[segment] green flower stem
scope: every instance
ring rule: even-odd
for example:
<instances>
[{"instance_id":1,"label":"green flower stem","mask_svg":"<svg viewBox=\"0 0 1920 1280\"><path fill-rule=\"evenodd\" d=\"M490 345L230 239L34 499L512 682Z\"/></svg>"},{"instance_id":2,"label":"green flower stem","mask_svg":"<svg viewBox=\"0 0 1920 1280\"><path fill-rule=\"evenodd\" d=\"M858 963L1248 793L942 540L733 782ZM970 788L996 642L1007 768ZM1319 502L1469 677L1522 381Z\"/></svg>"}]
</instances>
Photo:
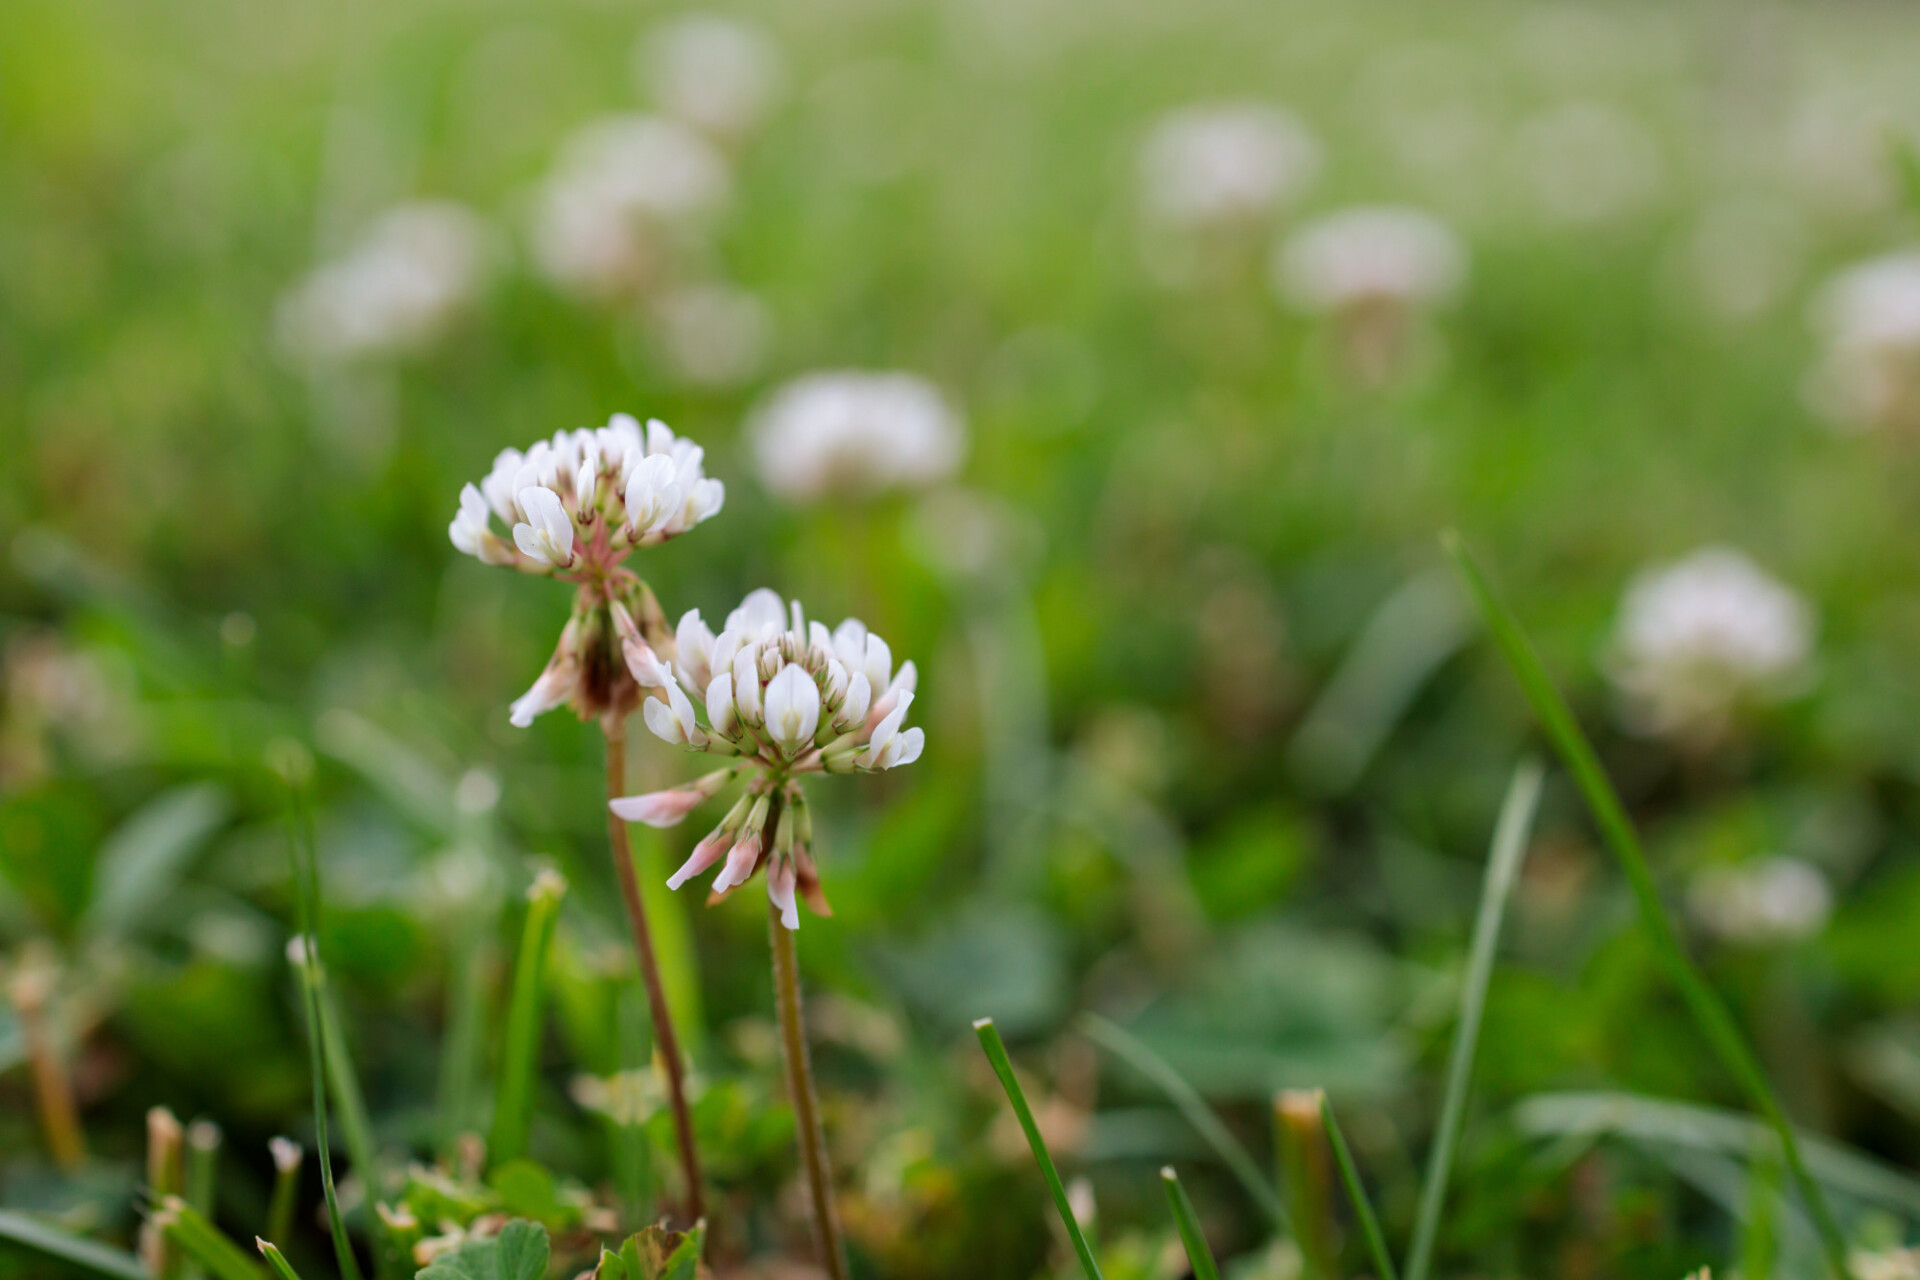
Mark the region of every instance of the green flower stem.
<instances>
[{"instance_id":1,"label":"green flower stem","mask_svg":"<svg viewBox=\"0 0 1920 1280\"><path fill-rule=\"evenodd\" d=\"M847 1280L848 1268L835 1211L833 1191L806 1038L794 936L781 922L779 908L769 902L769 930L774 984L788 1088L795 1114L798 1144L812 1204L815 1240L820 1263L832 1280Z\"/></svg>"},{"instance_id":2,"label":"green flower stem","mask_svg":"<svg viewBox=\"0 0 1920 1280\"><path fill-rule=\"evenodd\" d=\"M625 822L608 810L610 847L647 996L657 1054L664 1067L686 1193L686 1216L690 1224L704 1219L704 1193L691 1113L686 1097L683 1060L653 944L652 933L639 886ZM626 795L626 721L608 717L603 725L606 742L606 779L608 800Z\"/></svg>"},{"instance_id":3,"label":"green flower stem","mask_svg":"<svg viewBox=\"0 0 1920 1280\"><path fill-rule=\"evenodd\" d=\"M549 869L540 873L527 893L528 907L514 974L504 1037L488 1158L496 1164L520 1158L526 1153L531 1125L533 1082L538 1056L548 960L560 906L568 887L565 880Z\"/></svg>"},{"instance_id":4,"label":"green flower stem","mask_svg":"<svg viewBox=\"0 0 1920 1280\"><path fill-rule=\"evenodd\" d=\"M1348 1144L1323 1089L1318 1092L1319 1106L1338 1169L1360 1225L1366 1244L1380 1280L1398 1280L1398 1275L1385 1241L1375 1210L1367 1194Z\"/></svg>"},{"instance_id":5,"label":"green flower stem","mask_svg":"<svg viewBox=\"0 0 1920 1280\"><path fill-rule=\"evenodd\" d=\"M1172 1166L1164 1166L1160 1173L1169 1204L1192 1269L1195 1280L1220 1280L1219 1269L1201 1230L1193 1207Z\"/></svg>"},{"instance_id":6,"label":"green flower stem","mask_svg":"<svg viewBox=\"0 0 1920 1280\"><path fill-rule=\"evenodd\" d=\"M1831 1271L1837 1277L1850 1277L1845 1239L1823 1192L1806 1167L1788 1118L1725 1006L1682 950L1635 829L1596 754L1508 606L1500 599L1457 535L1449 532L1443 540L1541 723L1575 779L1602 834L1629 882L1645 929L1709 1044L1778 1136L1787 1165L1813 1215Z\"/></svg>"},{"instance_id":7,"label":"green flower stem","mask_svg":"<svg viewBox=\"0 0 1920 1280\"><path fill-rule=\"evenodd\" d=\"M1088 1280L1102 1280L1101 1273L1088 1242L1074 1214L1065 1189L1013 1069L1002 1039L991 1017L974 1021L973 1025L985 1053L1006 1094L1027 1139L1054 1201L1061 1220Z\"/></svg>"},{"instance_id":8,"label":"green flower stem","mask_svg":"<svg viewBox=\"0 0 1920 1280\"><path fill-rule=\"evenodd\" d=\"M1421 1193L1407 1268L1408 1280L1425 1280L1431 1262L1450 1173L1464 1117L1477 1042L1505 908L1523 861L1543 782L1543 768L1530 759L1520 765L1513 776L1497 820L1461 992L1459 1017L1453 1040L1440 1117Z\"/></svg>"}]
</instances>

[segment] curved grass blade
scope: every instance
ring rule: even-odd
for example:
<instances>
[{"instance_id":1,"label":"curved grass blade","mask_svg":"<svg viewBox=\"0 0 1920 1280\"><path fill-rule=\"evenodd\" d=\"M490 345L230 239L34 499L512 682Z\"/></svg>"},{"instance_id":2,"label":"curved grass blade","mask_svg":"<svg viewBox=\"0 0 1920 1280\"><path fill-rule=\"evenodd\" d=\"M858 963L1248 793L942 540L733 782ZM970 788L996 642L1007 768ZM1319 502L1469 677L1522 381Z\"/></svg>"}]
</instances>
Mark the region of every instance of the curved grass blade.
<instances>
[{"instance_id":1,"label":"curved grass blade","mask_svg":"<svg viewBox=\"0 0 1920 1280\"><path fill-rule=\"evenodd\" d=\"M0 1240L8 1241L102 1275L123 1280L149 1280L149 1272L139 1258L132 1254L97 1241L73 1235L41 1219L16 1211L0 1209Z\"/></svg>"},{"instance_id":2,"label":"curved grass blade","mask_svg":"<svg viewBox=\"0 0 1920 1280\"><path fill-rule=\"evenodd\" d=\"M1157 1085L1236 1177L1248 1194L1276 1227L1290 1228L1289 1217L1278 1195L1245 1147L1239 1143L1194 1089L1171 1066L1144 1043L1108 1019L1089 1012L1079 1019L1080 1030L1096 1043L1109 1050Z\"/></svg>"},{"instance_id":3,"label":"curved grass blade","mask_svg":"<svg viewBox=\"0 0 1920 1280\"><path fill-rule=\"evenodd\" d=\"M1510 784L1496 824L1461 994L1460 1013L1451 1050L1440 1118L1421 1192L1407 1268L1408 1280L1425 1280L1431 1261L1451 1168L1464 1116L1480 1026L1506 904L1524 857L1544 777L1540 763L1529 760L1519 765Z\"/></svg>"},{"instance_id":4,"label":"curved grass blade","mask_svg":"<svg viewBox=\"0 0 1920 1280\"><path fill-rule=\"evenodd\" d=\"M560 905L567 891L567 882L553 870L542 870L528 891L528 909L512 984L488 1159L497 1165L524 1155L531 1123L533 1077L540 1043L540 1016L545 993L547 963Z\"/></svg>"},{"instance_id":5,"label":"curved grass blade","mask_svg":"<svg viewBox=\"0 0 1920 1280\"><path fill-rule=\"evenodd\" d=\"M1342 1180L1359 1222L1370 1255L1381 1280L1399 1280L1373 1206L1361 1180L1357 1166L1325 1093L1322 1089L1317 1099Z\"/></svg>"},{"instance_id":6,"label":"curved grass blade","mask_svg":"<svg viewBox=\"0 0 1920 1280\"><path fill-rule=\"evenodd\" d=\"M293 764L284 771L288 783L296 912L299 934L289 952L299 977L309 1045L317 1159L335 1252L342 1280L361 1280L361 1273L349 1239L332 1171L327 1100L327 1040L317 978L321 964L317 945L320 903L316 846L297 782L298 766Z\"/></svg>"},{"instance_id":7,"label":"curved grass blade","mask_svg":"<svg viewBox=\"0 0 1920 1280\"><path fill-rule=\"evenodd\" d=\"M1103 1280L1097 1262L1072 1210L1066 1192L1014 1072L1001 1037L991 1018L975 1020L973 1025L983 1049L1000 1081L1028 1141L1055 1203L1059 1215L1088 1280Z\"/></svg>"},{"instance_id":8,"label":"curved grass blade","mask_svg":"<svg viewBox=\"0 0 1920 1280\"><path fill-rule=\"evenodd\" d=\"M1636 831L1595 752L1508 606L1496 593L1456 533L1450 531L1442 538L1541 724L1576 781L1604 839L1618 861L1634 895L1645 930L1710 1046L1779 1138L1783 1156L1814 1219L1832 1274L1851 1280L1844 1235L1820 1187L1807 1168L1786 1115L1728 1010L1682 950Z\"/></svg>"},{"instance_id":9,"label":"curved grass blade","mask_svg":"<svg viewBox=\"0 0 1920 1280\"><path fill-rule=\"evenodd\" d=\"M1192 1269L1195 1280L1220 1280L1219 1269L1201 1230L1193 1207L1172 1166L1163 1166L1161 1176L1169 1204Z\"/></svg>"}]
</instances>

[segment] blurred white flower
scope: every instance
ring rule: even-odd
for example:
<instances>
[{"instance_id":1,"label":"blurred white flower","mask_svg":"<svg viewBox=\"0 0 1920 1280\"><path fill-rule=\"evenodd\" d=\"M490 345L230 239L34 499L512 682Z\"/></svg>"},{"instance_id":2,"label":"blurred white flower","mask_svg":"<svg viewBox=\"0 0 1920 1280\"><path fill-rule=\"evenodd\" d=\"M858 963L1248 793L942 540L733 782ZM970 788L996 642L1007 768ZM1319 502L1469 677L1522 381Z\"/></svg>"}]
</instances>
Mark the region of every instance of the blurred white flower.
<instances>
[{"instance_id":1,"label":"blurred white flower","mask_svg":"<svg viewBox=\"0 0 1920 1280\"><path fill-rule=\"evenodd\" d=\"M771 35L758 24L714 13L693 13L672 19L647 32L636 50L636 72L663 110L687 123L725 139L737 139L762 122L785 86L781 52Z\"/></svg>"},{"instance_id":2,"label":"blurred white flower","mask_svg":"<svg viewBox=\"0 0 1920 1280\"><path fill-rule=\"evenodd\" d=\"M1882 1252L1854 1251L1849 1258L1849 1268L1856 1280L1920 1280L1920 1248L1896 1248Z\"/></svg>"},{"instance_id":3,"label":"blurred white flower","mask_svg":"<svg viewBox=\"0 0 1920 1280\"><path fill-rule=\"evenodd\" d=\"M1389 206L1351 208L1328 215L1300 229L1281 244L1274 261L1275 283L1284 299L1306 312L1336 312L1360 307L1387 306L1399 308L1443 305L1456 297L1466 282L1468 255L1461 241L1444 223L1419 210Z\"/></svg>"},{"instance_id":4,"label":"blurred white flower","mask_svg":"<svg viewBox=\"0 0 1920 1280\"><path fill-rule=\"evenodd\" d=\"M1700 871L1689 886L1687 900L1690 912L1704 928L1724 939L1750 945L1762 945L1793 941L1818 933L1825 925L1832 911L1832 892L1824 875L1815 867L1799 859L1775 856L1752 864L1711 866Z\"/></svg>"},{"instance_id":5,"label":"blurred white flower","mask_svg":"<svg viewBox=\"0 0 1920 1280\"><path fill-rule=\"evenodd\" d=\"M1606 663L1607 673L1621 695L1627 722L1641 732L1713 737L1742 702L1790 693L1806 671L1812 653L1814 623L1810 608L1798 595L1733 549L1709 546L1674 564L1655 566L1634 578L1623 599Z\"/></svg>"},{"instance_id":6,"label":"blurred white flower","mask_svg":"<svg viewBox=\"0 0 1920 1280\"><path fill-rule=\"evenodd\" d=\"M1752 321L1770 312L1788 296L1803 269L1807 235L1804 218L1792 204L1778 199L1733 196L1709 204L1699 211L1694 224L1671 249L1666 265L1667 283L1677 303L1710 318L1730 322Z\"/></svg>"},{"instance_id":7,"label":"blurred white flower","mask_svg":"<svg viewBox=\"0 0 1920 1280\"><path fill-rule=\"evenodd\" d=\"M766 306L754 293L722 284L707 283L674 290L659 298L652 310L654 339L675 371L686 381L707 386L732 386L748 380L760 370L772 340L772 319Z\"/></svg>"},{"instance_id":8,"label":"blurred white flower","mask_svg":"<svg viewBox=\"0 0 1920 1280\"><path fill-rule=\"evenodd\" d=\"M657 279L679 240L724 208L731 195L731 175L724 157L700 134L675 120L644 113L607 118L586 126L568 142L538 197L531 244L539 266L558 286L585 297L606 298L641 288Z\"/></svg>"},{"instance_id":9,"label":"blurred white flower","mask_svg":"<svg viewBox=\"0 0 1920 1280\"><path fill-rule=\"evenodd\" d=\"M667 882L675 889L725 859L713 891L722 895L743 884L763 865L768 866L768 893L789 929L797 927L796 894L818 914L829 914L811 852L811 823L798 779L809 773L879 772L915 762L925 748L924 730L904 726L918 679L912 661L895 668L889 645L854 618L830 632L823 624L807 622L799 605L763 589L749 595L716 636L695 609L683 617L674 636L674 680L645 705L646 724L661 740L713 755L740 757L739 762L680 788L614 800L610 807L622 819L671 826L741 773L751 773L751 781L730 811Z\"/></svg>"},{"instance_id":10,"label":"blurred white flower","mask_svg":"<svg viewBox=\"0 0 1920 1280\"><path fill-rule=\"evenodd\" d=\"M1820 364L1811 372L1806 393L1814 408L1841 429L1920 427L1920 250L1908 250L1867 261L1842 271L1819 293L1810 318L1826 344Z\"/></svg>"},{"instance_id":11,"label":"blurred white flower","mask_svg":"<svg viewBox=\"0 0 1920 1280\"><path fill-rule=\"evenodd\" d=\"M894 488L921 487L945 478L957 471L965 449L965 428L958 414L932 384L912 374L838 371L809 374L778 388L754 414L748 428L762 482L773 494L799 502L832 494L871 494Z\"/></svg>"},{"instance_id":12,"label":"blurred white flower","mask_svg":"<svg viewBox=\"0 0 1920 1280\"><path fill-rule=\"evenodd\" d=\"M277 321L279 337L290 350L309 362L321 365L408 354L427 347L475 302L483 281L489 239L486 225L474 212L452 202L426 201L400 205L379 217L345 253L319 266L281 301Z\"/></svg>"},{"instance_id":13,"label":"blurred white flower","mask_svg":"<svg viewBox=\"0 0 1920 1280\"><path fill-rule=\"evenodd\" d=\"M1293 203L1317 178L1321 163L1320 145L1304 124L1288 110L1260 103L1227 103L1191 106L1168 113L1153 127L1142 148L1139 167L1143 201L1149 215L1170 225L1195 228L1263 218Z\"/></svg>"},{"instance_id":14,"label":"blurred white flower","mask_svg":"<svg viewBox=\"0 0 1920 1280\"><path fill-rule=\"evenodd\" d=\"M1557 223L1588 225L1609 222L1641 211L1657 197L1664 180L1664 164L1658 143L1644 125L1615 104L1591 101L1559 104L1523 123L1514 139L1512 151L1522 181L1540 212Z\"/></svg>"}]
</instances>

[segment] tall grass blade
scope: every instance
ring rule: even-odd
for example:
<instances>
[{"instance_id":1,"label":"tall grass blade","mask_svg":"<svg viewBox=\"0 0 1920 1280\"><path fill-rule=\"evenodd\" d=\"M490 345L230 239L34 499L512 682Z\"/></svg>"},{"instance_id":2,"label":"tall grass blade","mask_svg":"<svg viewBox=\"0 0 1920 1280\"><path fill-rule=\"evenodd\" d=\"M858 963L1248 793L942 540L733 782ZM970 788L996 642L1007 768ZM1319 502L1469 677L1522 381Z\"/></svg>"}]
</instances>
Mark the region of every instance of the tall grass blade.
<instances>
[{"instance_id":1,"label":"tall grass blade","mask_svg":"<svg viewBox=\"0 0 1920 1280\"><path fill-rule=\"evenodd\" d=\"M540 1018L545 995L547 963L560 906L568 885L556 871L542 870L528 891L528 908L516 964L505 1031L489 1151L490 1162L498 1164L521 1157L526 1151L531 1123L533 1081L540 1043Z\"/></svg>"},{"instance_id":2,"label":"tall grass blade","mask_svg":"<svg viewBox=\"0 0 1920 1280\"><path fill-rule=\"evenodd\" d=\"M25 1247L103 1276L114 1277L118 1280L150 1280L150 1273L140 1259L133 1254L96 1241L73 1235L51 1224L24 1213L0 1209L0 1239Z\"/></svg>"},{"instance_id":3,"label":"tall grass blade","mask_svg":"<svg viewBox=\"0 0 1920 1280\"><path fill-rule=\"evenodd\" d=\"M1778 1134L1786 1163L1814 1218L1831 1271L1836 1277L1850 1277L1844 1236L1826 1198L1806 1166L1787 1116L1727 1009L1684 952L1664 906L1638 835L1596 754L1508 606L1498 596L1456 533L1449 532L1442 538L1538 718L1577 783L1602 834L1630 884L1643 925L1707 1041L1757 1109Z\"/></svg>"},{"instance_id":4,"label":"tall grass blade","mask_svg":"<svg viewBox=\"0 0 1920 1280\"><path fill-rule=\"evenodd\" d=\"M1364 1239L1380 1280L1399 1280L1374 1208L1362 1182L1353 1156L1324 1091L1319 1091L1319 1103L1328 1136L1343 1183L1360 1225Z\"/></svg>"},{"instance_id":5,"label":"tall grass blade","mask_svg":"<svg viewBox=\"0 0 1920 1280\"><path fill-rule=\"evenodd\" d=\"M1220 1280L1219 1269L1201 1230L1193 1207L1172 1166L1164 1166L1161 1171L1163 1186L1194 1276L1196 1280Z\"/></svg>"},{"instance_id":6,"label":"tall grass blade","mask_svg":"<svg viewBox=\"0 0 1920 1280\"><path fill-rule=\"evenodd\" d=\"M327 1099L327 1060L325 1024L317 979L321 963L317 945L320 905L316 849L299 788L297 764L284 770L288 782L298 937L290 951L300 982L309 1045L317 1160L341 1280L361 1280L361 1273L351 1245L332 1170Z\"/></svg>"},{"instance_id":7,"label":"tall grass blade","mask_svg":"<svg viewBox=\"0 0 1920 1280\"><path fill-rule=\"evenodd\" d=\"M1250 1197L1277 1228L1290 1228L1289 1217L1278 1195L1258 1164L1193 1088L1171 1066L1144 1043L1108 1019L1089 1012L1079 1020L1080 1028L1089 1038L1122 1059L1161 1089L1170 1101L1235 1176Z\"/></svg>"},{"instance_id":8,"label":"tall grass blade","mask_svg":"<svg viewBox=\"0 0 1920 1280\"><path fill-rule=\"evenodd\" d=\"M1074 1214L1064 1187L1015 1074L1001 1037L991 1018L975 1020L973 1025L984 1051L1000 1081L1028 1141L1055 1203L1059 1215L1088 1280L1103 1280L1096 1260Z\"/></svg>"},{"instance_id":9,"label":"tall grass blade","mask_svg":"<svg viewBox=\"0 0 1920 1280\"><path fill-rule=\"evenodd\" d=\"M1461 993L1460 1012L1451 1051L1439 1123L1422 1188L1407 1266L1408 1280L1424 1280L1428 1272L1469 1091L1479 1031L1505 909L1525 853L1542 786L1543 770L1538 761L1523 761L1511 781L1496 824Z\"/></svg>"},{"instance_id":10,"label":"tall grass blade","mask_svg":"<svg viewBox=\"0 0 1920 1280\"><path fill-rule=\"evenodd\" d=\"M263 1239L256 1238L256 1247L273 1271L278 1280L301 1280L298 1274L287 1261L277 1246Z\"/></svg>"}]
</instances>

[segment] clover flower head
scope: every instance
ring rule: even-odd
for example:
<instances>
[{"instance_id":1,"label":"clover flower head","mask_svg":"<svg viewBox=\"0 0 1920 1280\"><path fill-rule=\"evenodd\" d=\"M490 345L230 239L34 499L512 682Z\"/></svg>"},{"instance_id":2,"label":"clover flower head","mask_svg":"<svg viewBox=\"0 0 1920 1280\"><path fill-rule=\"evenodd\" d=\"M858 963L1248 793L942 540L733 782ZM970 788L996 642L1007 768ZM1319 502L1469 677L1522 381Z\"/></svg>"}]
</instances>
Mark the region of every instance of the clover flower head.
<instances>
[{"instance_id":1,"label":"clover flower head","mask_svg":"<svg viewBox=\"0 0 1920 1280\"><path fill-rule=\"evenodd\" d=\"M1201 228L1259 218L1292 203L1313 183L1321 168L1321 147L1299 118L1283 108L1261 103L1216 103L1179 108L1162 118L1149 133L1140 153L1141 194L1149 215L1170 226Z\"/></svg>"},{"instance_id":2,"label":"clover flower head","mask_svg":"<svg viewBox=\"0 0 1920 1280\"><path fill-rule=\"evenodd\" d=\"M1687 901L1690 912L1707 930L1729 941L1757 945L1794 941L1816 934L1825 926L1834 904L1828 880L1817 867L1797 858L1778 856L1748 865L1710 867L1697 874L1688 889Z\"/></svg>"},{"instance_id":3,"label":"clover flower head","mask_svg":"<svg viewBox=\"0 0 1920 1280\"><path fill-rule=\"evenodd\" d=\"M592 299L619 295L654 284L675 252L676 242L697 231L730 200L732 180L726 159L700 133L669 117L631 113L591 123L569 141L538 197L531 234L534 258L544 273L563 290Z\"/></svg>"},{"instance_id":4,"label":"clover flower head","mask_svg":"<svg viewBox=\"0 0 1920 1280\"><path fill-rule=\"evenodd\" d=\"M671 827L742 774L750 780L733 807L668 882L673 889L720 863L713 890L721 898L767 867L769 895L789 928L798 927L796 901L803 898L817 914L829 914L812 855L811 822L798 779L810 773L878 772L915 762L925 747L924 730L905 726L918 678L912 661L895 666L889 645L854 618L833 629L807 621L800 607L763 588L748 595L716 635L696 609L683 616L674 634L672 677L645 706L646 725L659 739L691 750L734 758L734 763L683 787L613 801L613 811L626 820Z\"/></svg>"},{"instance_id":5,"label":"clover flower head","mask_svg":"<svg viewBox=\"0 0 1920 1280\"><path fill-rule=\"evenodd\" d=\"M634 549L651 547L687 531L721 511L725 494L721 482L703 475L703 449L654 419L643 426L628 414L615 414L605 428L564 431L523 451L510 448L499 453L488 477L464 487L449 533L455 548L487 563L510 566L527 572L588 577L605 574ZM511 544L493 529L495 516L511 536Z\"/></svg>"},{"instance_id":6,"label":"clover flower head","mask_svg":"<svg viewBox=\"0 0 1920 1280\"><path fill-rule=\"evenodd\" d=\"M825 371L806 375L779 387L754 414L748 429L762 481L773 494L792 501L808 501L834 494L862 496L900 488L918 488L945 479L957 470L965 453L966 430L960 417L935 386L913 374Z\"/></svg>"},{"instance_id":7,"label":"clover flower head","mask_svg":"<svg viewBox=\"0 0 1920 1280\"><path fill-rule=\"evenodd\" d=\"M414 353L430 345L478 297L487 262L489 230L480 217L461 205L444 201L418 201L394 207L374 221L343 253L319 265L282 300L277 319L280 339L300 358L322 366Z\"/></svg>"},{"instance_id":8,"label":"clover flower head","mask_svg":"<svg viewBox=\"0 0 1920 1280\"><path fill-rule=\"evenodd\" d=\"M664 110L687 123L726 141L744 136L765 117L781 93L785 79L780 51L772 37L759 25L716 13L693 13L674 18L649 31L636 50L636 72L645 81Z\"/></svg>"},{"instance_id":9,"label":"clover flower head","mask_svg":"<svg viewBox=\"0 0 1920 1280\"><path fill-rule=\"evenodd\" d=\"M1636 577L1624 595L1607 662L1607 672L1623 698L1630 725L1650 733L1714 736L1743 700L1778 696L1792 690L1811 658L1814 625L1810 607L1795 593L1734 549L1709 546L1674 564L1655 566Z\"/></svg>"},{"instance_id":10,"label":"clover flower head","mask_svg":"<svg viewBox=\"0 0 1920 1280\"><path fill-rule=\"evenodd\" d=\"M1274 261L1274 282L1284 298L1300 310L1312 313L1339 312L1361 307L1409 308L1441 305L1454 299L1466 282L1468 254L1455 233L1434 217L1417 209L1375 205L1336 212L1306 226L1282 243Z\"/></svg>"},{"instance_id":11,"label":"clover flower head","mask_svg":"<svg viewBox=\"0 0 1920 1280\"><path fill-rule=\"evenodd\" d=\"M1920 426L1920 250L1910 250L1870 260L1842 271L1820 292L1812 311L1812 323L1825 339L1825 353L1808 382L1808 397L1816 410L1841 429Z\"/></svg>"}]
</instances>

